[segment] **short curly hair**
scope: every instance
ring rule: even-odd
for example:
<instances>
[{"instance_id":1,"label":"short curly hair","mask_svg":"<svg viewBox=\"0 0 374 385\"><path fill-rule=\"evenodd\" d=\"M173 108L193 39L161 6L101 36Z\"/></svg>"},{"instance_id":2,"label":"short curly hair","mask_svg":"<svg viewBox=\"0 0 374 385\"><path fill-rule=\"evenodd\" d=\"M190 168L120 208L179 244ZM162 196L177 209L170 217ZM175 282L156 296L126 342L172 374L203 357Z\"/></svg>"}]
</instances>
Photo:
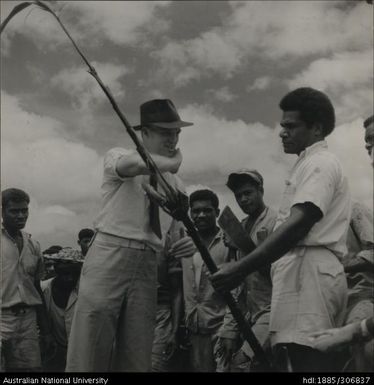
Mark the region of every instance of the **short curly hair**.
<instances>
[{"instance_id":1,"label":"short curly hair","mask_svg":"<svg viewBox=\"0 0 374 385\"><path fill-rule=\"evenodd\" d=\"M28 194L22 190L15 188L10 188L2 191L1 196L2 194L2 205L3 209L8 205L10 201L17 202L17 203L22 202L27 202L28 205L30 202L30 198Z\"/></svg>"},{"instance_id":2,"label":"short curly hair","mask_svg":"<svg viewBox=\"0 0 374 385\"><path fill-rule=\"evenodd\" d=\"M318 123L322 124L324 137L328 136L333 130L335 126L335 113L333 105L327 95L320 91L309 87L301 87L286 94L278 104L282 111L299 111L301 120L305 122L308 127L311 127L313 124Z\"/></svg>"},{"instance_id":3,"label":"short curly hair","mask_svg":"<svg viewBox=\"0 0 374 385\"><path fill-rule=\"evenodd\" d=\"M363 125L365 129L366 128L374 122L374 115L373 115L369 117L364 121Z\"/></svg>"},{"instance_id":4,"label":"short curly hair","mask_svg":"<svg viewBox=\"0 0 374 385\"><path fill-rule=\"evenodd\" d=\"M94 230L93 230L89 228L84 228L79 231L78 236L79 241L80 241L84 238L92 238L94 234Z\"/></svg>"},{"instance_id":5,"label":"short curly hair","mask_svg":"<svg viewBox=\"0 0 374 385\"><path fill-rule=\"evenodd\" d=\"M192 193L191 194L189 198L189 204L191 208L194 201L206 200L211 202L213 207L218 210L219 205L219 201L218 197L212 190L206 189L200 189L202 190L197 190Z\"/></svg>"}]
</instances>

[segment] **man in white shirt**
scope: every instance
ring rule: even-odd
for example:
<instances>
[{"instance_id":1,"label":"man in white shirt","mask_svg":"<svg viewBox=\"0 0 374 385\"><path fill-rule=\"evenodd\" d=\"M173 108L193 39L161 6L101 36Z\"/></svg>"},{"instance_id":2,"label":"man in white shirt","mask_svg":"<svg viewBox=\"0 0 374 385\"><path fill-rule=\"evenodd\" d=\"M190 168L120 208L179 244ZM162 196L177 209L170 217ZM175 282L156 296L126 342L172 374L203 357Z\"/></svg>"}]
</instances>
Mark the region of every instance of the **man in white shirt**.
<instances>
[{"instance_id":1,"label":"man in white shirt","mask_svg":"<svg viewBox=\"0 0 374 385\"><path fill-rule=\"evenodd\" d=\"M136 151L122 148L114 148L107 153L104 160L103 195L103 205L95 225L97 233L83 264L78 298L69 341L66 371L106 372L110 370L119 371L149 371L151 367L151 353L155 323L157 284L157 263L156 252L163 249L163 237L170 225L172 219L162 212L158 213L157 209L144 192L141 184L150 182L149 169ZM181 120L173 103L167 99L149 101L141 105L141 124L133 129L140 130L143 143L167 181L175 188L183 189L182 182L175 176L183 159L180 150L176 148L181 128L192 124Z\"/></svg>"},{"instance_id":2,"label":"man in white shirt","mask_svg":"<svg viewBox=\"0 0 374 385\"><path fill-rule=\"evenodd\" d=\"M335 115L333 105L325 94L317 90L305 87L297 89L287 94L279 103L283 113L281 123L282 129L280 135L285 153L299 155L287 181L274 232L251 253L236 263L224 267L212 276L212 282L217 290L228 290L238 285L248 275L267 263L272 262L272 279L273 287L269 330L272 344L276 357L282 357L282 352L286 351L293 371L323 371L334 370L327 356L313 348L309 333L315 331L342 325L347 299L347 283L342 265L340 261L346 250L346 239L350 217L350 196L348 186L339 162L335 156L327 150L327 144L324 139L331 133L335 125Z\"/></svg>"}]
</instances>

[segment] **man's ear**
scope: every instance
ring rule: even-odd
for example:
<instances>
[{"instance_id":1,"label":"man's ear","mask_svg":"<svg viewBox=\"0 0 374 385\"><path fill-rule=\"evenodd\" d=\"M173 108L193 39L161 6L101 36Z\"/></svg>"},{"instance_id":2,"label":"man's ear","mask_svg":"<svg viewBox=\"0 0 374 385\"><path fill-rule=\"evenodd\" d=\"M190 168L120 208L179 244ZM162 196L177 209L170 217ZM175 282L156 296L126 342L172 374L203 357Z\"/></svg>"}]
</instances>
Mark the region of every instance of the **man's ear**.
<instances>
[{"instance_id":1,"label":"man's ear","mask_svg":"<svg viewBox=\"0 0 374 385\"><path fill-rule=\"evenodd\" d=\"M218 208L214 211L216 211L216 217L218 218L220 214L220 209Z\"/></svg>"},{"instance_id":2,"label":"man's ear","mask_svg":"<svg viewBox=\"0 0 374 385\"><path fill-rule=\"evenodd\" d=\"M314 125L314 132L316 137L324 137L323 127L321 123L317 122Z\"/></svg>"}]
</instances>

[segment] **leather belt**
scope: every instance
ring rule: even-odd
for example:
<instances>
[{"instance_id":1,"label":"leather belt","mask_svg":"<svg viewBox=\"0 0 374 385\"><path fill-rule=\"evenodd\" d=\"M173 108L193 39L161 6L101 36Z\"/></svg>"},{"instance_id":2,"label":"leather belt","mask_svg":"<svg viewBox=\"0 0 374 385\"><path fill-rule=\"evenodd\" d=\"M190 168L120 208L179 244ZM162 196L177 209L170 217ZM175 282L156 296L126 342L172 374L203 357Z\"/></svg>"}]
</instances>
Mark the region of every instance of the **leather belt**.
<instances>
[{"instance_id":1,"label":"leather belt","mask_svg":"<svg viewBox=\"0 0 374 385\"><path fill-rule=\"evenodd\" d=\"M30 308L31 310L31 306L21 303L23 304L17 304L7 308L2 308L2 312L10 312L15 315L25 314Z\"/></svg>"},{"instance_id":2,"label":"leather belt","mask_svg":"<svg viewBox=\"0 0 374 385\"><path fill-rule=\"evenodd\" d=\"M101 241L106 242L112 242L121 247L124 247L132 249L143 250L153 250L152 248L145 243L134 239L124 238L116 236L106 233L102 232L98 232L96 235L95 239L99 242Z\"/></svg>"}]
</instances>

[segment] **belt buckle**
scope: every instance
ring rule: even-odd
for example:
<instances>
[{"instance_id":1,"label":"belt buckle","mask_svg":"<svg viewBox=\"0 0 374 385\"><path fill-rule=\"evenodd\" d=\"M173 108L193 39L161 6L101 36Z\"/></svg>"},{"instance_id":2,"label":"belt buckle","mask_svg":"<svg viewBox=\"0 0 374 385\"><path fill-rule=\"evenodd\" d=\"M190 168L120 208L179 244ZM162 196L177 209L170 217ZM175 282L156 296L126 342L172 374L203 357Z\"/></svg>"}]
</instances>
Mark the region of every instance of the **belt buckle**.
<instances>
[{"instance_id":1,"label":"belt buckle","mask_svg":"<svg viewBox=\"0 0 374 385\"><path fill-rule=\"evenodd\" d=\"M130 239L129 242L129 246L127 247L134 249L141 250L145 250L147 249L147 245L142 242L141 242L137 240Z\"/></svg>"}]
</instances>

